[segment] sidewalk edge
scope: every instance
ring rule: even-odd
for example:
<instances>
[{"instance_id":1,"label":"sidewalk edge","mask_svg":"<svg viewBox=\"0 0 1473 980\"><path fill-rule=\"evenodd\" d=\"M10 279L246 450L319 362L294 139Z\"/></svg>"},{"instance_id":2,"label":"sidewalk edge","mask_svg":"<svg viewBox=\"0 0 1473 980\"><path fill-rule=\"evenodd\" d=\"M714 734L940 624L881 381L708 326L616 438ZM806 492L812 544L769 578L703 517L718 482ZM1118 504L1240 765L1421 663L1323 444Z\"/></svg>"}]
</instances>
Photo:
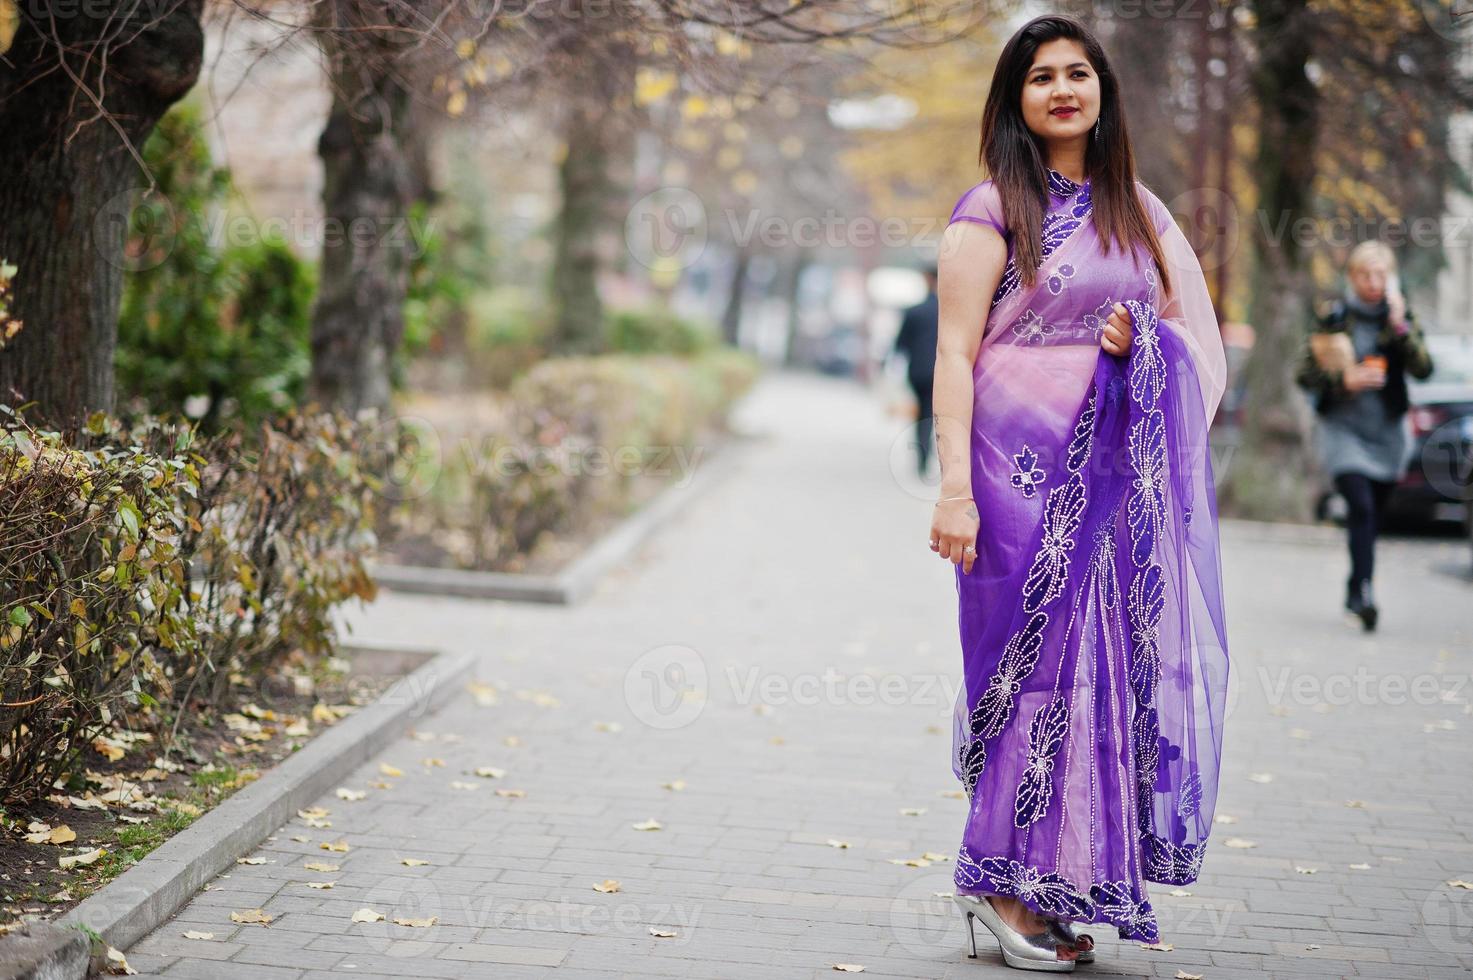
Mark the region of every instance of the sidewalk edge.
<instances>
[{"instance_id":1,"label":"sidewalk edge","mask_svg":"<svg viewBox=\"0 0 1473 980\"><path fill-rule=\"evenodd\" d=\"M473 655L441 653L394 683L381 697L345 718L251 784L240 790L56 921L62 927L88 926L114 947L123 951L164 922L197 893L201 886L226 869L342 779L342 774L370 759L400 734L400 726L438 709L461 687L473 666ZM349 652L358 644L344 643Z\"/></svg>"}]
</instances>

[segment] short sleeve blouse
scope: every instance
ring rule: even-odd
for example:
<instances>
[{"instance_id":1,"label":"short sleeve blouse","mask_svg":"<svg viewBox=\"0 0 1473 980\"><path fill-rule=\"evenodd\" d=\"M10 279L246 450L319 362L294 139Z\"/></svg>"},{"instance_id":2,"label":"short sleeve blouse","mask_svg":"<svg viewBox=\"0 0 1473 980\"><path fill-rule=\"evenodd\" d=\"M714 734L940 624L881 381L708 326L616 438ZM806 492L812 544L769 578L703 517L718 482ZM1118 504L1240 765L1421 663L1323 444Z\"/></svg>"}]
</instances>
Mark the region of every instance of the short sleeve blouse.
<instances>
[{"instance_id":1,"label":"short sleeve blouse","mask_svg":"<svg viewBox=\"0 0 1473 980\"><path fill-rule=\"evenodd\" d=\"M1006 226L1004 212L999 192L990 178L975 185L962 194L951 215L948 225L959 220L971 221L992 226L1000 235L1006 235Z\"/></svg>"}]
</instances>

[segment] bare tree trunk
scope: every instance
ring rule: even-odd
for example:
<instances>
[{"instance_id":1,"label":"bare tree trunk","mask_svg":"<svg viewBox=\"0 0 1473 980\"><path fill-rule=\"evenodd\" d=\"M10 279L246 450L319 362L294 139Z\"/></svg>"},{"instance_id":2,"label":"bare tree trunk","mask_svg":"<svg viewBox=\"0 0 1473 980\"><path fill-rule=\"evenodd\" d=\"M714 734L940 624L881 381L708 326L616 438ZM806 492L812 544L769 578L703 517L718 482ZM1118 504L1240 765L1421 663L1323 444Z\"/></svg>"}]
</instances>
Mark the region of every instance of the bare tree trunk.
<instances>
[{"instance_id":1,"label":"bare tree trunk","mask_svg":"<svg viewBox=\"0 0 1473 980\"><path fill-rule=\"evenodd\" d=\"M741 246L737 252L726 303L721 320L722 338L729 346L739 346L739 335L750 260L750 248Z\"/></svg>"},{"instance_id":2,"label":"bare tree trunk","mask_svg":"<svg viewBox=\"0 0 1473 980\"><path fill-rule=\"evenodd\" d=\"M318 147L324 166L324 218L328 225L323 244L319 292L312 318L310 397L327 407L338 407L354 414L366 408L387 414L391 404L391 367L404 330L403 310L414 238L408 222L417 176L406 145L411 99L398 74L376 59L346 63L335 76L335 99Z\"/></svg>"},{"instance_id":3,"label":"bare tree trunk","mask_svg":"<svg viewBox=\"0 0 1473 980\"><path fill-rule=\"evenodd\" d=\"M787 342L784 355L784 364L789 367L797 366L800 362L802 352L800 348L801 336L801 286L804 273L810 263L807 250L799 250L798 255L785 264L786 276L782 295L788 300L787 333Z\"/></svg>"},{"instance_id":4,"label":"bare tree trunk","mask_svg":"<svg viewBox=\"0 0 1473 980\"><path fill-rule=\"evenodd\" d=\"M601 123L602 111L579 100L568 108L564 133L567 149L558 174L561 203L554 229L555 252L550 285L554 312L550 349L561 354L594 353L604 348L603 307L597 286L599 238L606 225L605 210L611 187L607 173L609 150Z\"/></svg>"},{"instance_id":5,"label":"bare tree trunk","mask_svg":"<svg viewBox=\"0 0 1473 980\"><path fill-rule=\"evenodd\" d=\"M1229 10L1215 32L1219 53L1225 68L1224 74L1217 85L1219 98L1213 109L1216 165L1216 187L1221 190L1227 199L1232 200L1234 145L1234 114L1232 106L1238 75L1237 43L1233 35L1234 18ZM1214 256L1216 276L1216 296L1221 316L1226 319L1230 292L1232 267L1236 260L1235 249L1228 240L1218 240Z\"/></svg>"},{"instance_id":6,"label":"bare tree trunk","mask_svg":"<svg viewBox=\"0 0 1473 980\"><path fill-rule=\"evenodd\" d=\"M8 169L0 188L0 257L18 266L10 311L25 327L0 356L0 399L36 401L35 415L68 427L93 410L112 410L114 399L113 360L124 270L155 261L172 245L167 228L140 228L149 250L133 257L124 253L145 179L128 145L137 150L165 111L192 87L200 71L204 42L200 21L202 0L183 0L170 4L33 2L21 5L21 22L12 48L0 63L0 154Z\"/></svg>"},{"instance_id":7,"label":"bare tree trunk","mask_svg":"<svg viewBox=\"0 0 1473 980\"><path fill-rule=\"evenodd\" d=\"M604 308L598 289L598 274L602 266L601 243L609 236L622 240L623 209L632 177L634 72L638 55L629 43L580 35L568 53L581 56L600 77L599 99L585 91L571 94L563 128L567 153L560 167L561 206L554 227L554 259L550 284L553 312L551 349L558 354L591 354L605 349Z\"/></svg>"},{"instance_id":8,"label":"bare tree trunk","mask_svg":"<svg viewBox=\"0 0 1473 980\"><path fill-rule=\"evenodd\" d=\"M1259 213L1253 222L1257 273L1250 318L1256 330L1256 341L1248 364L1243 438L1237 456L1232 460L1227 485L1229 505L1242 516L1270 519L1306 519L1311 509L1304 476L1314 471L1307 440L1311 420L1308 408L1293 379L1310 306L1303 255L1292 233L1294 221L1311 214L1310 194L1319 132L1319 94L1304 70L1312 54L1312 26L1306 0L1255 0L1258 61L1253 80L1261 113L1257 161Z\"/></svg>"}]
</instances>

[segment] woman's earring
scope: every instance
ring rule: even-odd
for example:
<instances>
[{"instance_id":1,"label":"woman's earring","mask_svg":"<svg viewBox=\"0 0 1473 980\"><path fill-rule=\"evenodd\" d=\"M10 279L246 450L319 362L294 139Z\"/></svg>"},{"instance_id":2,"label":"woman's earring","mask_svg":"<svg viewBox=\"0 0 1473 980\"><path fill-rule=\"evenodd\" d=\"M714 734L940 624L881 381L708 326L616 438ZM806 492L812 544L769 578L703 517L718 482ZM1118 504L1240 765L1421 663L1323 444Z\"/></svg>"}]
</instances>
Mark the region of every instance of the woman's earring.
<instances>
[{"instance_id":1,"label":"woman's earring","mask_svg":"<svg viewBox=\"0 0 1473 980\"><path fill-rule=\"evenodd\" d=\"M1100 121L1097 117L1097 120L1093 129L1093 138L1097 142L1099 138Z\"/></svg>"}]
</instances>

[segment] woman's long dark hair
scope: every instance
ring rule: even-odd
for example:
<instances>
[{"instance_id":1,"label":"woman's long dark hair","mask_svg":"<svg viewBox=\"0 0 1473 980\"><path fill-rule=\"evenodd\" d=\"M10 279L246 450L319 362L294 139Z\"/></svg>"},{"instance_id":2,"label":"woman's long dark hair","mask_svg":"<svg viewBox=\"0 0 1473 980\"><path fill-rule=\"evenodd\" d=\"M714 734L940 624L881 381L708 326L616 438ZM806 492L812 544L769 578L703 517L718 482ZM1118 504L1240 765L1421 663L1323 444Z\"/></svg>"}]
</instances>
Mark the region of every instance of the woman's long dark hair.
<instances>
[{"instance_id":1,"label":"woman's long dark hair","mask_svg":"<svg viewBox=\"0 0 1473 980\"><path fill-rule=\"evenodd\" d=\"M1014 237L1015 261L1026 286L1033 287L1041 260L1041 228L1048 201L1046 178L1047 155L1042 140L1027 127L1021 111L1022 90L1039 46L1059 38L1078 41L1096 72L1100 86L1099 136L1090 140L1085 157L1085 175L1092 180L1091 193L1094 220L1106 254L1114 242L1129 253L1131 245L1145 245L1159 272L1163 294L1171 289L1162 246L1136 189L1135 166L1117 79L1097 38L1081 23L1067 16L1045 15L1027 22L1005 45L995 71L982 118L979 155L999 191L1007 226Z\"/></svg>"}]
</instances>

